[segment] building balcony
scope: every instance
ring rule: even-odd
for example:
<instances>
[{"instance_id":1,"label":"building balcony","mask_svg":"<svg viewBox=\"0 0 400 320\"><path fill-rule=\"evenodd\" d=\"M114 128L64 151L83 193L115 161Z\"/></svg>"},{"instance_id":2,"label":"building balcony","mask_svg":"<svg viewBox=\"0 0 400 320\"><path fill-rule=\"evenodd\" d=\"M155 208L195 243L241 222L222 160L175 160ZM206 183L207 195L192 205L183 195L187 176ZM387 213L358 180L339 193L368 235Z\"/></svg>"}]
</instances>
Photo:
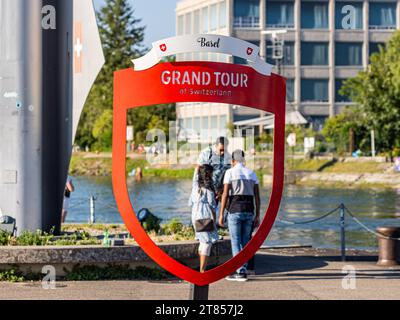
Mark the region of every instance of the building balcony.
<instances>
[{"instance_id":1,"label":"building balcony","mask_svg":"<svg viewBox=\"0 0 400 320\"><path fill-rule=\"evenodd\" d=\"M369 30L395 30L396 28L396 26L394 25L370 25L369 28Z\"/></svg>"},{"instance_id":2,"label":"building balcony","mask_svg":"<svg viewBox=\"0 0 400 320\"><path fill-rule=\"evenodd\" d=\"M293 29L295 28L294 24L268 24L265 26L269 29Z\"/></svg>"},{"instance_id":3,"label":"building balcony","mask_svg":"<svg viewBox=\"0 0 400 320\"><path fill-rule=\"evenodd\" d=\"M239 16L234 18L234 27L237 28L259 28L260 26L260 18L258 17L243 17Z\"/></svg>"}]
</instances>

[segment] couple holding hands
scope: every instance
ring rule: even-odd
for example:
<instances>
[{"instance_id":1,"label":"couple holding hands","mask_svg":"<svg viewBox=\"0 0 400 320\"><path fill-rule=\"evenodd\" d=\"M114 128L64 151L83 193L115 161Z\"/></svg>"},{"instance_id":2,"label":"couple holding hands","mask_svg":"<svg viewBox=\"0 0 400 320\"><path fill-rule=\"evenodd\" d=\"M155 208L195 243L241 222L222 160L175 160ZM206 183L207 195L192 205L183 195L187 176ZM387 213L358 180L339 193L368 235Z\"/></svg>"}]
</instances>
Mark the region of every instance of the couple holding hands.
<instances>
[{"instance_id":1,"label":"couple holding hands","mask_svg":"<svg viewBox=\"0 0 400 320\"><path fill-rule=\"evenodd\" d=\"M250 241L253 230L260 225L260 198L259 181L255 173L245 166L245 155L243 150L235 150L231 156L227 150L229 141L224 137L219 137L214 146L208 148L201 153L194 176L192 193L188 203L192 210L192 221L196 234L196 238L200 243L199 249L200 263L200 272L205 273L213 245L219 240L218 229L228 227L230 235L233 256L237 255ZM235 274L229 276L226 280L237 281L247 281L247 265L243 265Z\"/></svg>"}]
</instances>

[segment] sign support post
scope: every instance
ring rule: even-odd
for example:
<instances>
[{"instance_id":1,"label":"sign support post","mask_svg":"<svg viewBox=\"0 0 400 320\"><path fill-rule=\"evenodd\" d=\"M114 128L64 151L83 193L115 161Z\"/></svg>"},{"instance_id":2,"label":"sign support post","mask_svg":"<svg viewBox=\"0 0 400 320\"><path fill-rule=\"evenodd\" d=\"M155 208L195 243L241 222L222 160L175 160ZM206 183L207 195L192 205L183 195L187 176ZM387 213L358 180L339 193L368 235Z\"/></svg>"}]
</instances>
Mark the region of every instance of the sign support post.
<instances>
[{"instance_id":1,"label":"sign support post","mask_svg":"<svg viewBox=\"0 0 400 320\"><path fill-rule=\"evenodd\" d=\"M209 300L209 285L204 286L200 286L193 284L191 284L190 287L190 295L189 300L194 301L204 301Z\"/></svg>"}]
</instances>

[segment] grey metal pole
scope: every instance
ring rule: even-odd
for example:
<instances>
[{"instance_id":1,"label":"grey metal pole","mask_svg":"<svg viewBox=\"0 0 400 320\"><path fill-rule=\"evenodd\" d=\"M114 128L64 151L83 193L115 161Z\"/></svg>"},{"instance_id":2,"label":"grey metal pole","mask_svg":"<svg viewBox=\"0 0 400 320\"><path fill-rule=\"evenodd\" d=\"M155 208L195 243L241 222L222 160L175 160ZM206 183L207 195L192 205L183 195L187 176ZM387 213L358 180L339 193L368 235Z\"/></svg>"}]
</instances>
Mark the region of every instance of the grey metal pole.
<instances>
[{"instance_id":1,"label":"grey metal pole","mask_svg":"<svg viewBox=\"0 0 400 320\"><path fill-rule=\"evenodd\" d=\"M42 188L41 180L42 146L41 140L42 114L42 36L41 19L42 1L36 0L29 1L19 0L0 0L0 146L0 207L4 214L10 215L16 219L18 231L42 229L42 204L41 200Z\"/></svg>"},{"instance_id":2,"label":"grey metal pole","mask_svg":"<svg viewBox=\"0 0 400 320\"><path fill-rule=\"evenodd\" d=\"M340 209L340 228L341 246L341 259L344 263L346 260L346 252L345 233L345 208L344 204L341 204Z\"/></svg>"},{"instance_id":3,"label":"grey metal pole","mask_svg":"<svg viewBox=\"0 0 400 320\"><path fill-rule=\"evenodd\" d=\"M375 130L371 130L371 154L374 159L376 156L375 138Z\"/></svg>"},{"instance_id":4,"label":"grey metal pole","mask_svg":"<svg viewBox=\"0 0 400 320\"><path fill-rule=\"evenodd\" d=\"M94 196L91 196L90 199L90 224L92 224L96 223L95 205L95 202L96 200Z\"/></svg>"},{"instance_id":5,"label":"grey metal pole","mask_svg":"<svg viewBox=\"0 0 400 320\"><path fill-rule=\"evenodd\" d=\"M34 231L39 229L49 232L54 226L56 234L60 231L62 202L71 150L72 116L72 59L71 55L72 41L72 0L0 0L0 7L0 180L0 207L4 213L16 218L18 233L27 230ZM44 8L51 8L55 13L55 28L43 28L43 19L49 12Z\"/></svg>"}]
</instances>

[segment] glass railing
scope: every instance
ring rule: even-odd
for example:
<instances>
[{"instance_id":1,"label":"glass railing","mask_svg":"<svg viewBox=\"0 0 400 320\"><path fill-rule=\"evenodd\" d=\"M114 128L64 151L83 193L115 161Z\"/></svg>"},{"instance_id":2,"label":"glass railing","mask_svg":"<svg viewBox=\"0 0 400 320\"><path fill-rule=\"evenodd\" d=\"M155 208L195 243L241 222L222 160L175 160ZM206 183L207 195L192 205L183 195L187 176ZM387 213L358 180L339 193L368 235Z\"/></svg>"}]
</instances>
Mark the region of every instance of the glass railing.
<instances>
[{"instance_id":1,"label":"glass railing","mask_svg":"<svg viewBox=\"0 0 400 320\"><path fill-rule=\"evenodd\" d=\"M267 28L278 29L294 29L294 24L268 24L267 22Z\"/></svg>"},{"instance_id":2,"label":"glass railing","mask_svg":"<svg viewBox=\"0 0 400 320\"><path fill-rule=\"evenodd\" d=\"M369 28L371 30L392 30L396 29L396 26L394 25L370 25Z\"/></svg>"},{"instance_id":3,"label":"glass railing","mask_svg":"<svg viewBox=\"0 0 400 320\"><path fill-rule=\"evenodd\" d=\"M240 16L234 18L234 27L239 28L259 28L260 26L260 18L258 17L240 17Z\"/></svg>"}]
</instances>

